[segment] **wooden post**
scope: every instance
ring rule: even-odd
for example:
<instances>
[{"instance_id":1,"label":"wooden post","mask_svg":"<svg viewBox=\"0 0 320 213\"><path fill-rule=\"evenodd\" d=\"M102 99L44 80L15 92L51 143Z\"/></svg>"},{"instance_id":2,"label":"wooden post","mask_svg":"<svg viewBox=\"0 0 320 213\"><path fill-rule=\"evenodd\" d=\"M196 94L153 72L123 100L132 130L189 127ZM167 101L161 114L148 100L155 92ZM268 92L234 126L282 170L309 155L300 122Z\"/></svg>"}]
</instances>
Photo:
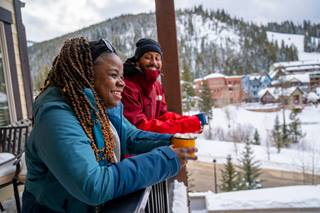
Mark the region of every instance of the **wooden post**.
<instances>
[{"instance_id":1,"label":"wooden post","mask_svg":"<svg viewBox=\"0 0 320 213\"><path fill-rule=\"evenodd\" d=\"M180 85L179 66L179 61L177 44L176 25L175 19L174 0L155 0L156 10L156 14L157 30L158 40L161 46L163 53L163 66L162 71L164 72L164 76L162 76L162 84L165 91L165 95L169 111L171 111L182 114L181 97Z\"/></svg>"},{"instance_id":2,"label":"wooden post","mask_svg":"<svg viewBox=\"0 0 320 213\"><path fill-rule=\"evenodd\" d=\"M169 111L175 112L180 114L182 113L181 96L180 84L179 65L179 61L177 43L176 26L175 17L174 0L155 0L156 10L156 16L157 28L158 40L161 46L163 53L163 66L162 71L164 72L164 76L162 76L162 84L164 88L167 105ZM187 171L185 166L180 172L177 177L178 181L182 181L186 186L188 185L187 176Z\"/></svg>"}]
</instances>

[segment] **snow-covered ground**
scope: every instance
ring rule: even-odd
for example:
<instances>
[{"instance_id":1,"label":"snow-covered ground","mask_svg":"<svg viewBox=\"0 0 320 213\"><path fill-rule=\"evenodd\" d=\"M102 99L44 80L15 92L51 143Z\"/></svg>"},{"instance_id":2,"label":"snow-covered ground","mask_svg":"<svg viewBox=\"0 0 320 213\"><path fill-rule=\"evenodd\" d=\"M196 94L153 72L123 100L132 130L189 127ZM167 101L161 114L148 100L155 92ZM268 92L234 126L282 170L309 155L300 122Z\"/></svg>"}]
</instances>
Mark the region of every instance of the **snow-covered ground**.
<instances>
[{"instance_id":1,"label":"snow-covered ground","mask_svg":"<svg viewBox=\"0 0 320 213\"><path fill-rule=\"evenodd\" d=\"M276 115L278 115L280 123L282 123L282 111L274 112L261 112L251 111L254 109L268 109L277 108L276 105L244 104L237 106L232 105L222 108L213 108L213 120L210 122L214 133L217 128L221 130L226 134L231 129L239 127L252 130L257 129L260 135L262 145L252 145L252 149L254 154L254 159L260 161L262 168L269 168L281 170L303 172L320 174L320 139L317 137L320 130L320 107L312 106L306 106L302 112L298 116L302 122L302 130L306 135L303 141L299 144L288 148L283 148L279 154L274 146L268 143L268 133L273 128ZM320 185L312 186L304 185L306 186L298 186L280 187L232 192L220 193L216 194L211 192L190 193L190 198L202 196L205 198L206 209L190 211L195 213L212 211L236 209L257 209L302 208L317 208L316 211L320 208ZM239 158L244 147L243 143L236 143L218 140L208 140L204 139L204 135L200 135L197 140L198 154L198 160L212 163L212 159L217 159L217 163L225 163L227 155L231 155L235 164ZM289 118L291 111L285 109L286 123L290 122ZM207 131L208 127L204 130Z\"/></svg>"},{"instance_id":2,"label":"snow-covered ground","mask_svg":"<svg viewBox=\"0 0 320 213\"><path fill-rule=\"evenodd\" d=\"M177 213L188 212L188 203L187 192L187 188L184 184L183 182L179 182L176 180L174 180L173 198L172 211L173 213Z\"/></svg>"},{"instance_id":3,"label":"snow-covered ground","mask_svg":"<svg viewBox=\"0 0 320 213\"><path fill-rule=\"evenodd\" d=\"M280 170L300 172L305 171L303 172L309 173L320 174L320 156L320 152L310 152L288 149L282 149L280 153L277 153L277 150L273 147L270 148L269 153L267 148L263 146L252 145L254 155L254 159L259 161L261 164L260 168L266 168ZM197 139L197 146L199 150L197 154L198 156L198 160L201 161L211 163L213 159L217 159L217 163L225 163L227 155L232 155L233 163L237 164L244 146L244 144L237 143L216 141L200 139Z\"/></svg>"},{"instance_id":4,"label":"snow-covered ground","mask_svg":"<svg viewBox=\"0 0 320 213\"><path fill-rule=\"evenodd\" d=\"M306 135L302 142L289 148L282 148L279 154L275 147L271 145L267 135L273 128L276 115L278 115L280 123L282 123L282 112L258 112L247 110L257 108L257 105L246 105L234 106L230 105L223 108L213 108L213 119L211 122L212 130L215 135L216 129L223 130L225 135L232 129L240 127L247 130L251 130L252 135L255 129L258 130L262 145L251 145L256 159L260 161L263 168L268 168L299 172L303 170L310 173L312 172L320 174L320 143L318 136L320 129L320 107L310 106L306 106L302 112L298 116L302 123L302 130ZM214 157L220 163L224 163L228 155L232 155L233 159L238 159L244 146L244 143L236 143L218 140L208 140L204 139L204 135L200 135L197 140L198 154L198 160L211 163ZM285 110L286 122L290 122L289 116L291 111ZM209 130L207 126L205 131Z\"/></svg>"},{"instance_id":5,"label":"snow-covered ground","mask_svg":"<svg viewBox=\"0 0 320 213\"><path fill-rule=\"evenodd\" d=\"M205 197L208 211L229 210L244 209L260 209L301 208L320 208L320 185L313 186L308 185L304 186L296 186L282 187L262 189L250 190L246 190L233 192L217 193L210 192L200 193L190 193L190 197L203 196Z\"/></svg>"},{"instance_id":6,"label":"snow-covered ground","mask_svg":"<svg viewBox=\"0 0 320 213\"><path fill-rule=\"evenodd\" d=\"M237 106L231 105L227 106L223 108L213 108L213 120L211 121L211 125L213 129L219 127L223 129L227 132L230 129L235 128L239 126L257 129L261 138L261 143L266 145L267 141L267 135L273 128L276 116L278 115L278 117L281 124L283 120L283 115L282 111L272 112L258 112L250 110L255 109L266 107L267 106L256 103L258 104L245 104ZM320 130L320 106L306 106L303 110L298 116L302 124L302 130L306 135L303 141L304 147L306 149L316 147L320 147L320 140L317 144L318 134ZM285 110L285 117L287 125L290 121L291 110ZM269 108L278 107L274 105L268 105Z\"/></svg>"}]
</instances>

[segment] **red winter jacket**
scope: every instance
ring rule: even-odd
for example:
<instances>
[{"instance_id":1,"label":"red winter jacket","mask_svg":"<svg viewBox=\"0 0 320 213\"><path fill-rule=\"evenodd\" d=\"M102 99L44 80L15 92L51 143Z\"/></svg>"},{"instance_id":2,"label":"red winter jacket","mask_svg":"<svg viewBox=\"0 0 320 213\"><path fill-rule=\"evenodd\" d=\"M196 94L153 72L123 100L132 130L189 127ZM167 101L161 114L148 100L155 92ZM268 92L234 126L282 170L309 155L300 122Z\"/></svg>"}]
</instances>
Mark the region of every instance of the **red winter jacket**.
<instances>
[{"instance_id":1,"label":"red winter jacket","mask_svg":"<svg viewBox=\"0 0 320 213\"><path fill-rule=\"evenodd\" d=\"M201 128L200 122L197 116L184 116L172 112L168 112L163 89L159 81L155 81L153 84L147 83L143 72L137 69L132 65L125 64L124 68L125 70L125 81L126 85L122 97L122 101L124 105L124 114L127 119L138 128L143 130L164 133L168 133L172 134L177 133L193 133L200 132ZM131 69L129 75L127 74L129 69Z\"/></svg>"}]
</instances>

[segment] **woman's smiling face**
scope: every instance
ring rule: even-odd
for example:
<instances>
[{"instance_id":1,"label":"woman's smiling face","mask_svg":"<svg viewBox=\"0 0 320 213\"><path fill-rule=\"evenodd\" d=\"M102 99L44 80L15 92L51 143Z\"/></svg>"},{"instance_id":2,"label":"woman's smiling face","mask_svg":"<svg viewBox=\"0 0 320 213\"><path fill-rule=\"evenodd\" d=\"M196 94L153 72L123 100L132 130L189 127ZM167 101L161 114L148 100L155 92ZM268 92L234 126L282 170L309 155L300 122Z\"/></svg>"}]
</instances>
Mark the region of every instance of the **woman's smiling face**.
<instances>
[{"instance_id":1,"label":"woman's smiling face","mask_svg":"<svg viewBox=\"0 0 320 213\"><path fill-rule=\"evenodd\" d=\"M125 85L123 78L123 64L120 58L116 55L112 53L108 53L100 56L95 60L93 67L95 77L94 78L94 87L99 97L103 100L104 104L107 108L111 108L117 105L121 99L121 94Z\"/></svg>"}]
</instances>

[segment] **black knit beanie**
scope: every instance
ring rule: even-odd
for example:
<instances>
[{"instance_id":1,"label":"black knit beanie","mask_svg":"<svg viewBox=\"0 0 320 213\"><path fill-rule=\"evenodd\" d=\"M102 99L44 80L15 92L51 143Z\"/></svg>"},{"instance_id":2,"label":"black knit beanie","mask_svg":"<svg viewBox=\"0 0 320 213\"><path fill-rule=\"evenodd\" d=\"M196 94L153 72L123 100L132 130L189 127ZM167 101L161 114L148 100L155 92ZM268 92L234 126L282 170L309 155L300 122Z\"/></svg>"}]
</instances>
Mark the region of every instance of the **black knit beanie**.
<instances>
[{"instance_id":1,"label":"black knit beanie","mask_svg":"<svg viewBox=\"0 0 320 213\"><path fill-rule=\"evenodd\" d=\"M116 51L112 45L109 41L104 39L99 39L101 40L93 41L89 42L89 46L91 51L91 54L93 62L101 55L104 53L112 53L117 54Z\"/></svg>"},{"instance_id":2,"label":"black knit beanie","mask_svg":"<svg viewBox=\"0 0 320 213\"><path fill-rule=\"evenodd\" d=\"M136 44L136 49L134 57L136 61L137 60L141 57L147 52L156 52L162 55L161 47L160 47L159 43L151 39L145 38L141 38Z\"/></svg>"}]
</instances>

